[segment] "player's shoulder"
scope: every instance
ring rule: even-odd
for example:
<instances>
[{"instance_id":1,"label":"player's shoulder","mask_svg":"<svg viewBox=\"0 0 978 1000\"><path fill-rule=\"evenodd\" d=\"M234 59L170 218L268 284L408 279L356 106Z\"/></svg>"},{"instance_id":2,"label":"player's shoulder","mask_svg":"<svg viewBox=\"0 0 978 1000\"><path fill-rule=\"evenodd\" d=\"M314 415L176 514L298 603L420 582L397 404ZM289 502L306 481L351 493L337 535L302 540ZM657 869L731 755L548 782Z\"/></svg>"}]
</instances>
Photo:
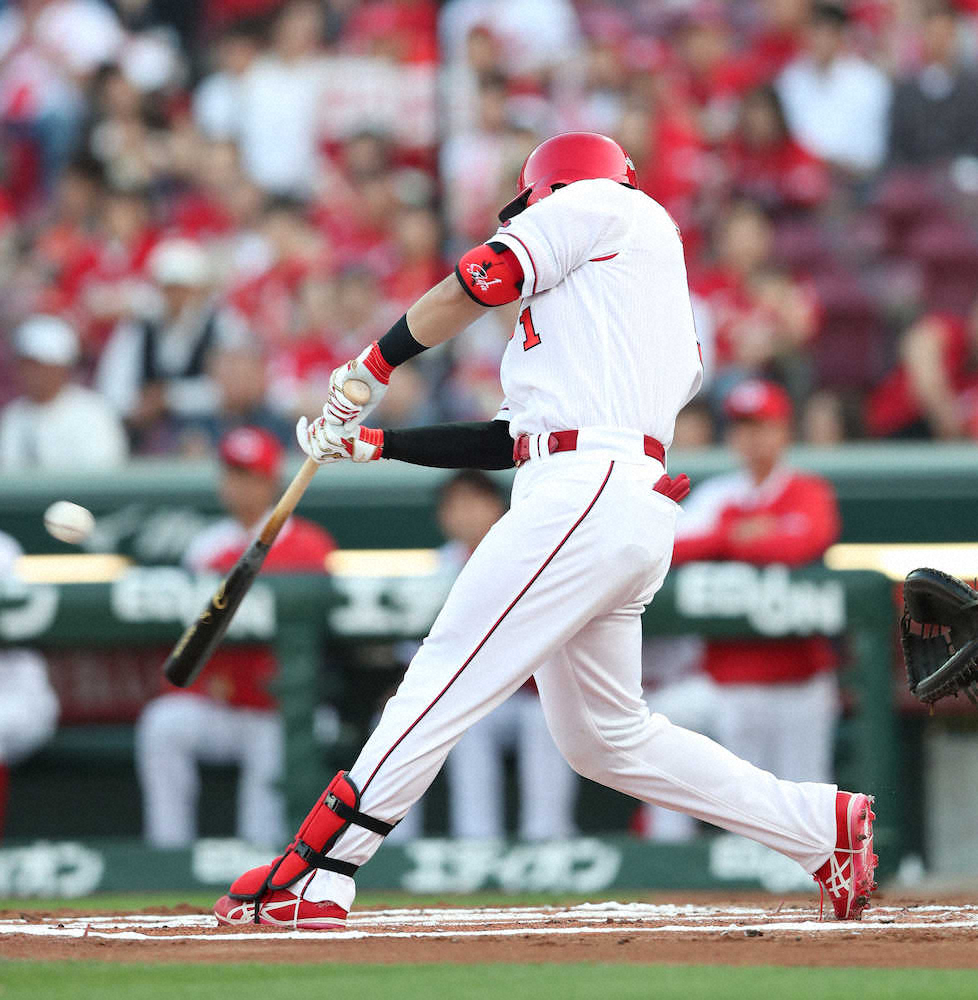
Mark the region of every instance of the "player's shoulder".
<instances>
[{"instance_id":1,"label":"player's shoulder","mask_svg":"<svg viewBox=\"0 0 978 1000\"><path fill-rule=\"evenodd\" d=\"M830 480L816 472L792 467L785 469L787 479L786 489L799 492L815 493L830 498L835 498L835 489Z\"/></svg>"},{"instance_id":2,"label":"player's shoulder","mask_svg":"<svg viewBox=\"0 0 978 1000\"><path fill-rule=\"evenodd\" d=\"M325 560L337 547L335 541L329 533L319 525L298 516L293 516L286 523L269 553L266 564L269 569L279 572L298 571L308 571L321 572L325 571Z\"/></svg>"},{"instance_id":3,"label":"player's shoulder","mask_svg":"<svg viewBox=\"0 0 978 1000\"><path fill-rule=\"evenodd\" d=\"M327 554L337 549L337 543L331 534L319 524L298 516L293 516L290 520L290 526L296 540L299 543L314 547Z\"/></svg>"},{"instance_id":4,"label":"player's shoulder","mask_svg":"<svg viewBox=\"0 0 978 1000\"><path fill-rule=\"evenodd\" d=\"M87 416L93 415L100 416L111 411L110 405L101 394L85 386L73 382L66 385L59 395L58 402L65 408L77 412L83 412Z\"/></svg>"},{"instance_id":5,"label":"player's shoulder","mask_svg":"<svg viewBox=\"0 0 978 1000\"><path fill-rule=\"evenodd\" d=\"M748 491L750 483L749 478L741 471L733 471L712 476L704 480L693 484L691 497L694 494L698 501L720 503L740 497Z\"/></svg>"}]
</instances>

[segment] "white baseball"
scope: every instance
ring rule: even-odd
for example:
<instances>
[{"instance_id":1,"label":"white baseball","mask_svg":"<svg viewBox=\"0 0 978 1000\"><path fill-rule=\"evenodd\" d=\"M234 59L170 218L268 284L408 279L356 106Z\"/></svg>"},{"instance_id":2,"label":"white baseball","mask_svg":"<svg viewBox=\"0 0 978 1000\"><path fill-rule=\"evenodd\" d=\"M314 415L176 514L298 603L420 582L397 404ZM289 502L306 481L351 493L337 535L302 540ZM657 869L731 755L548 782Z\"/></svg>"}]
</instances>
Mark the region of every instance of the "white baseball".
<instances>
[{"instance_id":1,"label":"white baseball","mask_svg":"<svg viewBox=\"0 0 978 1000\"><path fill-rule=\"evenodd\" d=\"M44 513L44 527L55 539L70 544L79 544L90 536L95 526L95 519L89 510L75 503L63 499L51 504Z\"/></svg>"}]
</instances>

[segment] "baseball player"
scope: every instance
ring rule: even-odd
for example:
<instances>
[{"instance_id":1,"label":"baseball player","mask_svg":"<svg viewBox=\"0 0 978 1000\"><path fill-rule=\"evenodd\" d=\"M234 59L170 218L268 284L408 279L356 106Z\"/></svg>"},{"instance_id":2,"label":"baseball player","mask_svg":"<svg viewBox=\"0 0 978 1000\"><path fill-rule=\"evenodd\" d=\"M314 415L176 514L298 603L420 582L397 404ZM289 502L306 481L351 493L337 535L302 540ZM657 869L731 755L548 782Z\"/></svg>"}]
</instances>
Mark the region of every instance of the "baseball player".
<instances>
[{"instance_id":1,"label":"baseball player","mask_svg":"<svg viewBox=\"0 0 978 1000\"><path fill-rule=\"evenodd\" d=\"M319 461L392 459L439 467L517 468L510 510L493 526L462 570L441 612L350 771L336 774L280 858L240 876L214 907L218 921L304 928L342 927L355 895L354 875L429 784L461 734L534 676L550 730L559 749L578 773L647 802L664 805L748 836L798 861L830 895L838 918L859 919L874 886L871 798L826 784L785 782L647 708L641 693L641 616L669 569L677 509L689 481L664 474L676 414L698 389L702 377L680 235L668 212L638 189L632 162L616 142L595 133L568 133L546 140L529 155L521 172L518 197L500 212L502 224L489 241L464 253L452 274L419 299L385 336L334 372L323 418L296 427L302 449ZM457 335L486 309L516 304L514 331L500 366L505 399L494 421L388 431L361 426L400 363ZM371 386L370 402L359 408L346 401L340 387L352 377Z\"/></svg>"},{"instance_id":2,"label":"baseball player","mask_svg":"<svg viewBox=\"0 0 978 1000\"><path fill-rule=\"evenodd\" d=\"M273 652L267 645L249 643L217 649L204 674L186 690L169 689L146 705L136 725L136 764L142 790L145 837L151 845L163 848L188 847L197 836L197 803L200 787L200 763L239 765L236 834L244 841L265 847L280 843L285 831L285 805L280 786L284 752L283 726L273 689L278 666ZM283 448L276 437L264 428L241 426L224 435L218 449L221 465L220 498L229 515L211 524L192 540L184 556L184 565L193 572L228 572L256 535L280 489ZM266 573L326 573L326 559L336 547L332 538L319 526L295 515L286 522L266 558Z\"/></svg>"}]
</instances>

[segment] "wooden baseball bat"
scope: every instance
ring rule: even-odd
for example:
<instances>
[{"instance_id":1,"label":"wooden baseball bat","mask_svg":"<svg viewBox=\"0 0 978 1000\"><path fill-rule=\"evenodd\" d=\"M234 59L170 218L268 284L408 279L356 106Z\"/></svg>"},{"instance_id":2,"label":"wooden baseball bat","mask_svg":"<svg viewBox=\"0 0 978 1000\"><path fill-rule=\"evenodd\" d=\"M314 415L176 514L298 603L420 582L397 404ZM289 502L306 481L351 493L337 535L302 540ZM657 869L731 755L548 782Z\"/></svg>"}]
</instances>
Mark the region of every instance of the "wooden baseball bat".
<instances>
[{"instance_id":1,"label":"wooden baseball bat","mask_svg":"<svg viewBox=\"0 0 978 1000\"><path fill-rule=\"evenodd\" d=\"M259 571L282 526L292 514L318 468L318 464L311 458L307 458L269 516L257 538L240 557L196 620L187 628L165 662L163 669L168 681L178 687L187 687L197 678L226 632L232 618ZM343 386L343 393L354 405L364 406L370 397L370 389L366 383L358 379L349 379Z\"/></svg>"}]
</instances>

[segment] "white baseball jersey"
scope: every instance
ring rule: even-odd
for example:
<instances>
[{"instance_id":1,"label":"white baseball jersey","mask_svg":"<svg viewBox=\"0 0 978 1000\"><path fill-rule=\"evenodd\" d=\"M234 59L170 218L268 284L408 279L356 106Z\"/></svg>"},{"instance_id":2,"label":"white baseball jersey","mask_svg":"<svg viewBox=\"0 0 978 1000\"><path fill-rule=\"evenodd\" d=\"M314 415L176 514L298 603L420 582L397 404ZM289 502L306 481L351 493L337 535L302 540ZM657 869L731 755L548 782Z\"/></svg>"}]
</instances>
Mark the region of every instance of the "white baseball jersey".
<instances>
[{"instance_id":1,"label":"white baseball jersey","mask_svg":"<svg viewBox=\"0 0 978 1000\"><path fill-rule=\"evenodd\" d=\"M665 209L647 195L605 178L575 182L544 198L501 227L491 239L512 248L524 271L520 317L501 364L501 379L506 398L500 415L509 418L513 435L589 427L637 430L653 436L667 448L672 440L676 415L697 391L702 381L702 366L693 323L682 244L677 227Z\"/></svg>"}]
</instances>

